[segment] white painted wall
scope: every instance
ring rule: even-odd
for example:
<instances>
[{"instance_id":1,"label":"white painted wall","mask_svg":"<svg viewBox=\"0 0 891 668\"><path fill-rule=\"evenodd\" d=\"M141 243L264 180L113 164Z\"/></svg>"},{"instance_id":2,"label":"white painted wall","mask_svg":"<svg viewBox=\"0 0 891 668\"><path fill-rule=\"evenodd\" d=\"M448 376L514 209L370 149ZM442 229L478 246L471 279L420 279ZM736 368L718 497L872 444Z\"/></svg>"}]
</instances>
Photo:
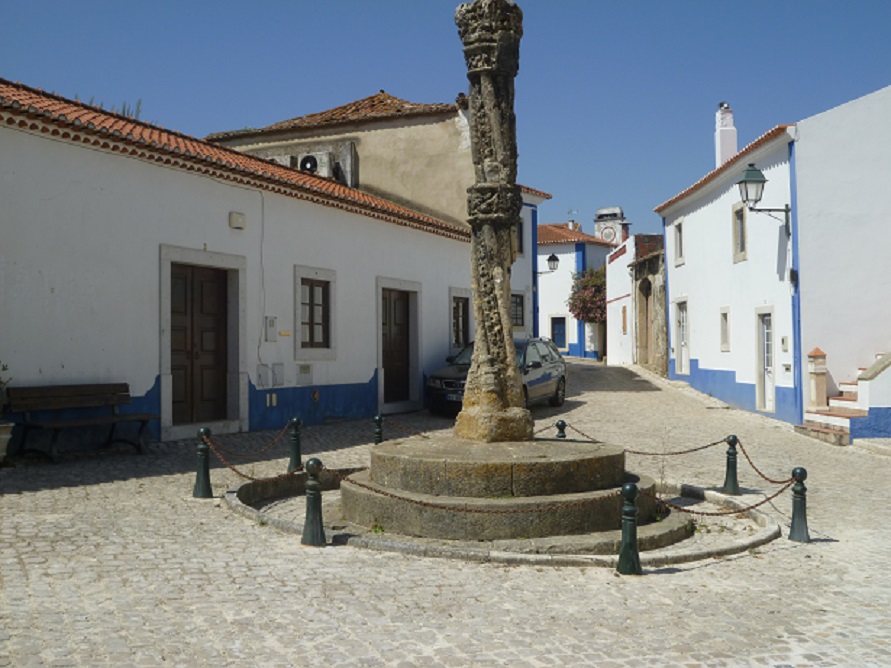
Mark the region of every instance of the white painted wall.
<instances>
[{"instance_id":1,"label":"white painted wall","mask_svg":"<svg viewBox=\"0 0 891 668\"><path fill-rule=\"evenodd\" d=\"M793 387L793 349L792 292L788 278L790 248L781 222L767 214L747 212L747 259L734 263L732 238L734 205L740 201L737 183L745 167L731 170L686 200L666 212L666 242L665 260L669 291L670 360L677 361L676 303L687 301L690 359L698 360L700 370L736 370L736 382L755 384L757 364L756 344L758 310L772 309L776 358L776 387ZM790 201L788 146L784 139L771 144L768 151L753 155L749 162L755 162L769 180L760 206L766 208L781 207ZM728 309L730 321L729 351L721 349L720 314L723 308ZM678 262L675 229L680 222L684 230L684 262ZM784 336L787 343L785 350L781 344Z\"/></svg>"},{"instance_id":2,"label":"white painted wall","mask_svg":"<svg viewBox=\"0 0 891 668\"><path fill-rule=\"evenodd\" d=\"M891 290L889 227L891 220L891 199L887 196L891 177L891 86L876 92L800 122L796 147L800 241L802 344L804 354L818 346L826 352L830 381L828 391L832 394L837 383L855 379L858 367L869 367L877 353L891 351L891 310L886 306Z\"/></svg>"},{"instance_id":3,"label":"white painted wall","mask_svg":"<svg viewBox=\"0 0 891 668\"><path fill-rule=\"evenodd\" d=\"M616 366L627 366L635 363L634 329L636 325L632 296L633 284L630 267L637 255L635 236L631 236L612 252L612 263L607 259L606 279L607 283L607 363ZM625 309L625 329L623 333L623 309Z\"/></svg>"},{"instance_id":4,"label":"white painted wall","mask_svg":"<svg viewBox=\"0 0 891 668\"><path fill-rule=\"evenodd\" d=\"M4 322L0 334L0 356L18 385L128 380L134 395L145 394L162 372L162 246L180 248L214 263L214 257L233 259L245 268L240 374L257 384L256 364L284 363L284 385L295 385L300 354L295 352L294 266L303 265L334 270L337 276L335 327L337 359L313 362L313 384L367 383L378 366L378 279L419 286L418 387L421 373L439 367L449 350L450 288L469 288L469 244L335 209L5 127L0 128L0 231L0 309ZM277 315L280 330L292 333L269 344L263 340L263 315ZM239 211L246 215L245 230L229 229L228 212Z\"/></svg>"}]
</instances>

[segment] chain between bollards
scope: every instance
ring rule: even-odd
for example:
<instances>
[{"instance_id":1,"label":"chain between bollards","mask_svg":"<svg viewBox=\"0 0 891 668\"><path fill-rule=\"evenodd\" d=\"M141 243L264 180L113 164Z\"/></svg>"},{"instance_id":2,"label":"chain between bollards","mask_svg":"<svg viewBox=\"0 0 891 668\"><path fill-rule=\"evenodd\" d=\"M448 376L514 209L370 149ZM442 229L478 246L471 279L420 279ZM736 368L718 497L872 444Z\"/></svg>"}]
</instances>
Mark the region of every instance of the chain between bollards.
<instances>
[{"instance_id":1,"label":"chain between bollards","mask_svg":"<svg viewBox=\"0 0 891 668\"><path fill-rule=\"evenodd\" d=\"M313 457L307 461L305 468L307 475L305 486L306 513L301 543L308 546L321 547L325 546L326 542L323 523L322 512L321 484L319 480L319 474L323 468L322 462L317 458Z\"/></svg>"},{"instance_id":2,"label":"chain between bollards","mask_svg":"<svg viewBox=\"0 0 891 668\"><path fill-rule=\"evenodd\" d=\"M638 493L638 486L633 483L625 483L620 490L624 500L622 508L622 535L620 552L617 567L617 571L621 574L641 575L642 571L638 549L637 538L637 514L636 500Z\"/></svg>"},{"instance_id":3,"label":"chain between bollards","mask_svg":"<svg viewBox=\"0 0 891 668\"><path fill-rule=\"evenodd\" d=\"M290 440L290 460L288 468L289 473L302 468L301 437L302 420L297 417L293 417L290 422L291 431Z\"/></svg>"},{"instance_id":4,"label":"chain between bollards","mask_svg":"<svg viewBox=\"0 0 891 668\"><path fill-rule=\"evenodd\" d=\"M725 478L724 485L721 492L728 495L740 495L740 490L737 475L737 456L736 447L738 443L738 438L734 435L728 435L725 440L728 445Z\"/></svg>"},{"instance_id":5,"label":"chain between bollards","mask_svg":"<svg viewBox=\"0 0 891 668\"><path fill-rule=\"evenodd\" d=\"M193 491L193 498L213 498L209 474L209 448L204 438L211 435L210 429L204 427L198 431L199 442L197 450L197 468L196 479Z\"/></svg>"},{"instance_id":6,"label":"chain between bollards","mask_svg":"<svg viewBox=\"0 0 891 668\"><path fill-rule=\"evenodd\" d=\"M802 467L796 467L792 472L792 477L795 481L792 487L793 495L793 503L792 520L789 535L789 540L800 542L810 542L806 513L806 493L807 489L803 482L807 479L807 471Z\"/></svg>"}]
</instances>

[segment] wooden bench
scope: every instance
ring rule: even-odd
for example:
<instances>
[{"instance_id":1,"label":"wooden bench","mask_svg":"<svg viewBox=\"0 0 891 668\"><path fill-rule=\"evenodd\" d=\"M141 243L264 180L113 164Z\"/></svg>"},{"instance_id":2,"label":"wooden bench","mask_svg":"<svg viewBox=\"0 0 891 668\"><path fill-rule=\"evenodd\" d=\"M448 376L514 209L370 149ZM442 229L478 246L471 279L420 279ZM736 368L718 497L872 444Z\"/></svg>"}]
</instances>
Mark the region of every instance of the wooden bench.
<instances>
[{"instance_id":1,"label":"wooden bench","mask_svg":"<svg viewBox=\"0 0 891 668\"><path fill-rule=\"evenodd\" d=\"M23 414L24 418L21 423L23 430L17 453L32 451L47 455L44 451L27 447L28 435L35 430L51 430L50 451L48 455L53 461L57 461L57 440L61 430L70 429L109 426L109 431L101 447L106 448L115 443L126 443L135 447L138 453L142 452L144 433L149 421L160 418L154 414L120 414L117 407L130 403L130 392L128 383L107 383L101 384L63 385L32 387L8 387L6 391L10 412ZM95 408L101 415L70 419L55 419L52 415L66 410ZM116 426L121 423L140 423L136 441L115 436ZM33 412L41 415L36 418L32 417Z\"/></svg>"}]
</instances>

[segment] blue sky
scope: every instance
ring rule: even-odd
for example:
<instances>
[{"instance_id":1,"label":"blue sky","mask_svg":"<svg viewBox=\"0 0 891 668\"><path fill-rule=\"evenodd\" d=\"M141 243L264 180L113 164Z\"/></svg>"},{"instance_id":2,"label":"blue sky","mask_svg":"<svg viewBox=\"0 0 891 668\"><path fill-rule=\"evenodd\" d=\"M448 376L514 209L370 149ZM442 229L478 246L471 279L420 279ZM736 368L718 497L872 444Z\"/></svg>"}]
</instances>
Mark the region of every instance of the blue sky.
<instances>
[{"instance_id":1,"label":"blue sky","mask_svg":"<svg viewBox=\"0 0 891 668\"><path fill-rule=\"evenodd\" d=\"M720 100L732 104L741 148L777 124L795 122L891 84L891 0L519 0L525 16L520 73L516 80L520 182L554 195L541 209L540 222L580 221L590 233L597 208L622 205L636 232L656 232L661 224L653 209L714 168L714 115ZM383 90L415 103L449 102L468 88L461 47L453 20L455 0L257 0L246 2L191 0L115 1L1 0L0 77L111 107L142 102L142 119L198 137L217 131L254 127L334 107Z\"/></svg>"}]
</instances>

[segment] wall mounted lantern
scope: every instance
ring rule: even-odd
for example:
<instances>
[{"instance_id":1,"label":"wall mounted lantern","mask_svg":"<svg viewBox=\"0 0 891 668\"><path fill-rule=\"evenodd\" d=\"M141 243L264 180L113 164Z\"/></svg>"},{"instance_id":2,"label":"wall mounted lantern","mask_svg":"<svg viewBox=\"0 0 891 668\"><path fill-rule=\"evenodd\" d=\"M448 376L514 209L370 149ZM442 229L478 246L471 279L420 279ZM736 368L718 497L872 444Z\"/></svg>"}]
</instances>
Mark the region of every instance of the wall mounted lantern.
<instances>
[{"instance_id":1,"label":"wall mounted lantern","mask_svg":"<svg viewBox=\"0 0 891 668\"><path fill-rule=\"evenodd\" d=\"M784 222L784 228L787 238L791 233L791 208L788 203L782 208L754 208L762 197L765 184L767 180L761 171L753 163L749 163L747 168L744 172L742 178L738 183L741 198L749 211L767 213L784 213L784 220L774 216L770 216Z\"/></svg>"},{"instance_id":2,"label":"wall mounted lantern","mask_svg":"<svg viewBox=\"0 0 891 668\"><path fill-rule=\"evenodd\" d=\"M559 259L556 255L552 253L546 260L549 270L547 271L537 272L537 275L542 275L551 273L555 272L558 268L559 264Z\"/></svg>"}]
</instances>

